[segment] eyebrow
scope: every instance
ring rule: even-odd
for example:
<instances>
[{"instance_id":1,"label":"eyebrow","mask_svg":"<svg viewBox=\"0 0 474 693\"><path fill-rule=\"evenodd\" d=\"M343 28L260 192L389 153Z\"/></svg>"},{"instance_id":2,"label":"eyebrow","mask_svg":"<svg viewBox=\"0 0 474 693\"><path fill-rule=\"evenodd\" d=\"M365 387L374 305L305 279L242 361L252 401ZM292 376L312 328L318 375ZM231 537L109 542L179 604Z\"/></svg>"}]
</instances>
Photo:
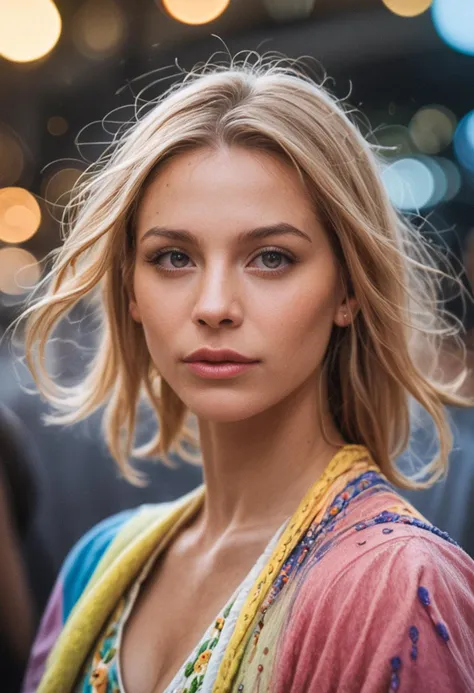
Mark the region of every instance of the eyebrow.
<instances>
[{"instance_id":1,"label":"eyebrow","mask_svg":"<svg viewBox=\"0 0 474 693\"><path fill-rule=\"evenodd\" d=\"M312 239L304 232L290 224L285 222L258 227L237 235L237 243L247 243L254 240L260 240L271 236L282 235L293 235L304 239L312 244ZM159 226L154 226L145 232L140 241L141 242L150 237L163 237L178 242L185 242L198 245L200 244L199 238L187 230L179 229L175 229Z\"/></svg>"}]
</instances>

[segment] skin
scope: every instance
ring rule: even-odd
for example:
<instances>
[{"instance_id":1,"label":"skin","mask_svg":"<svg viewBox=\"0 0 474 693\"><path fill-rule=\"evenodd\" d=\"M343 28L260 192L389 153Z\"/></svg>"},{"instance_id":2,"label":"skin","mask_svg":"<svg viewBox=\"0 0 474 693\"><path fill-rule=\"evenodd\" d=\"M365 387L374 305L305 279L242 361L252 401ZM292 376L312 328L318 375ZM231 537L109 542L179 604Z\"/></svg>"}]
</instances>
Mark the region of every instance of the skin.
<instances>
[{"instance_id":1,"label":"skin","mask_svg":"<svg viewBox=\"0 0 474 693\"><path fill-rule=\"evenodd\" d=\"M125 627L120 657L123 680L128 693L162 692L253 565L282 522L292 514L311 485L315 482L343 442L326 409L319 413L317 393L321 366L333 325L347 326L356 309L355 300L345 303L338 266L325 231L316 216L305 189L294 170L274 155L235 148L186 152L166 164L147 187L138 210L136 233L137 246L130 303L130 315L142 325L150 354L158 370L198 420L207 493L203 508L188 524L180 529L157 561L142 588ZM205 379L191 372L182 359L201 346L233 349L260 363L236 377L219 380ZM302 231L308 239L286 234L239 244L236 236L260 226L288 223ZM176 242L147 232L156 227L191 231L200 243ZM325 443L317 421L320 413L332 444ZM157 250L177 250L157 258ZM283 255L271 255L270 247ZM285 254L298 260L293 265Z\"/></svg>"}]
</instances>

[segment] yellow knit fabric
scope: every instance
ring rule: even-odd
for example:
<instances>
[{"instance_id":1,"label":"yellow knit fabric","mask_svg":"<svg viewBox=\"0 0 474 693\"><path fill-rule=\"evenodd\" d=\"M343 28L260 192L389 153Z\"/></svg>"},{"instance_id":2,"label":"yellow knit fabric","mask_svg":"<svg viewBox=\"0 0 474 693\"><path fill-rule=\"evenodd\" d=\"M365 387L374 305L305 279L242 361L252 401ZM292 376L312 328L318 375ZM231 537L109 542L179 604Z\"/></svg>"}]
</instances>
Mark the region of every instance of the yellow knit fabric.
<instances>
[{"instance_id":1,"label":"yellow knit fabric","mask_svg":"<svg viewBox=\"0 0 474 693\"><path fill-rule=\"evenodd\" d=\"M155 549L168 543L179 529L203 505L206 487L200 486L191 493L166 506L146 506L123 527L101 560L89 583L72 611L50 656L37 693L70 693L85 661L107 618L120 598ZM292 517L267 563L256 580L240 613L220 666L212 693L227 693L237 672L252 622L272 583L284 563L313 521L323 514L328 503L351 479L369 470L380 471L365 447L358 445L346 445L336 453L321 476L306 494Z\"/></svg>"}]
</instances>

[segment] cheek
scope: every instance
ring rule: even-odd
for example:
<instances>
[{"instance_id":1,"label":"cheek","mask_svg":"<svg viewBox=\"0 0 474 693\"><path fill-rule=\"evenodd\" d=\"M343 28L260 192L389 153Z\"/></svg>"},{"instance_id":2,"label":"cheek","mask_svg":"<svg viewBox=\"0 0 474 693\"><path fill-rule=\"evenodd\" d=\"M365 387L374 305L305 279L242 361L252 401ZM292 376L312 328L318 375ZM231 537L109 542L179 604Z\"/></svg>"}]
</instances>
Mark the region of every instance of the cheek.
<instances>
[{"instance_id":1,"label":"cheek","mask_svg":"<svg viewBox=\"0 0 474 693\"><path fill-rule=\"evenodd\" d=\"M169 334L173 332L176 322L176 313L168 301L161 298L158 291L153 277L146 271L137 270L134 272L133 285L135 302L138 310L143 331L151 357L156 362L157 350L159 344L161 353L162 347L169 342Z\"/></svg>"},{"instance_id":2,"label":"cheek","mask_svg":"<svg viewBox=\"0 0 474 693\"><path fill-rule=\"evenodd\" d=\"M159 328L160 326L165 327L167 323L173 316L173 311L168 298L163 299L162 292L158 286L153 271L149 271L149 268L143 268L139 267L135 269L133 280L133 287L135 300L143 326L146 331L150 331Z\"/></svg>"},{"instance_id":3,"label":"cheek","mask_svg":"<svg viewBox=\"0 0 474 693\"><path fill-rule=\"evenodd\" d=\"M297 290L286 295L278 315L279 319L275 321L275 329L279 331L279 342L288 351L293 349L295 353L303 354L307 352L314 355L324 352L332 330L336 306L336 299L335 282L331 281L332 277L324 277L320 283L311 282L309 278L299 286Z\"/></svg>"}]
</instances>

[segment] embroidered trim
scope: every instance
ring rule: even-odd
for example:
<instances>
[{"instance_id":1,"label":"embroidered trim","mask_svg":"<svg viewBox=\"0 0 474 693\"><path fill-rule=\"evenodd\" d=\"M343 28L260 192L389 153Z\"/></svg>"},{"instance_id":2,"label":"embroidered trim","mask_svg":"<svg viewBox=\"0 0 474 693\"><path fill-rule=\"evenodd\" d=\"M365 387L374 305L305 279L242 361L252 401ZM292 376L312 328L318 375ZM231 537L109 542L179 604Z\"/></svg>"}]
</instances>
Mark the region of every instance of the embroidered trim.
<instances>
[{"instance_id":1,"label":"embroidered trim","mask_svg":"<svg viewBox=\"0 0 474 693\"><path fill-rule=\"evenodd\" d=\"M355 526L355 531L361 531L375 525L385 523L397 523L408 524L429 531L435 535L447 541L455 546L459 546L455 540L450 537L448 533L443 531L431 524L422 521L409 515L401 514L388 511L383 511L383 512L367 521L359 523Z\"/></svg>"}]
</instances>

